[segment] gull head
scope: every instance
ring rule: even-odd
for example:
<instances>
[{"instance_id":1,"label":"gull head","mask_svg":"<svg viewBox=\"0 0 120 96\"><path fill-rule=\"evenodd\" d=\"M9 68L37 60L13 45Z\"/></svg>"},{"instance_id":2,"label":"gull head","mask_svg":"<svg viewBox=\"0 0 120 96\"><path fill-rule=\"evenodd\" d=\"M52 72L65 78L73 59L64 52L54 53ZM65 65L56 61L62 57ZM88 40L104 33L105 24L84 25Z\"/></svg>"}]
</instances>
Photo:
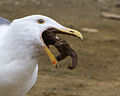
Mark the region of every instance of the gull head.
<instances>
[{"instance_id":1,"label":"gull head","mask_svg":"<svg viewBox=\"0 0 120 96\"><path fill-rule=\"evenodd\" d=\"M75 36L80 38L83 39L83 38L82 34L78 31L70 28L65 27L54 20L48 17L41 15L33 15L31 16L27 16L23 18L17 19L16 19L11 23L10 28L10 32L8 34L12 32L13 33L11 39L12 37L14 41L19 41L20 45L21 44L25 43L23 44L29 45L29 43L31 47L31 43L32 44L39 46L43 49L44 49L44 50L51 60L54 65L58 64L57 63L57 61L53 54L51 52L46 44L43 39L42 34L47 30L53 30L53 32L63 34L67 34ZM23 40L23 43L20 43L22 42Z\"/></svg>"}]
</instances>

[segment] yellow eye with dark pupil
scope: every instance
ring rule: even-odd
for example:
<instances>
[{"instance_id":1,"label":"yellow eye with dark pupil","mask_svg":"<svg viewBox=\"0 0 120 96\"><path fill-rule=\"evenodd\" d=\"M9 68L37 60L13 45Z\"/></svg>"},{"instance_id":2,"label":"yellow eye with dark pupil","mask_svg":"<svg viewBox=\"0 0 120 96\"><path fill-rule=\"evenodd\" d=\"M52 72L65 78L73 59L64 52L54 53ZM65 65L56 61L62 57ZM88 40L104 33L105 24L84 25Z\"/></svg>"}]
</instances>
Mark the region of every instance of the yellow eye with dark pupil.
<instances>
[{"instance_id":1,"label":"yellow eye with dark pupil","mask_svg":"<svg viewBox=\"0 0 120 96\"><path fill-rule=\"evenodd\" d=\"M44 22L44 20L43 19L40 19L39 18L38 23L43 24Z\"/></svg>"}]
</instances>

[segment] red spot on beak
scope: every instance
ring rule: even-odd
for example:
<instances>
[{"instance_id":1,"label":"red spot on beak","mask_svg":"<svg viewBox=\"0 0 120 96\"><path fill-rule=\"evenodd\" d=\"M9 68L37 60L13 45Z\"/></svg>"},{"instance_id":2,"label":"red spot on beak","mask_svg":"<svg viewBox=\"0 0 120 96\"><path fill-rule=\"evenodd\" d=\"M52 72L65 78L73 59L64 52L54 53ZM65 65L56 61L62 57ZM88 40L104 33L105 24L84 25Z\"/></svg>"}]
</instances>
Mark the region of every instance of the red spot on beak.
<instances>
[{"instance_id":1,"label":"red spot on beak","mask_svg":"<svg viewBox=\"0 0 120 96\"><path fill-rule=\"evenodd\" d=\"M56 65L57 63L55 60L51 62L53 63L52 64Z\"/></svg>"}]
</instances>

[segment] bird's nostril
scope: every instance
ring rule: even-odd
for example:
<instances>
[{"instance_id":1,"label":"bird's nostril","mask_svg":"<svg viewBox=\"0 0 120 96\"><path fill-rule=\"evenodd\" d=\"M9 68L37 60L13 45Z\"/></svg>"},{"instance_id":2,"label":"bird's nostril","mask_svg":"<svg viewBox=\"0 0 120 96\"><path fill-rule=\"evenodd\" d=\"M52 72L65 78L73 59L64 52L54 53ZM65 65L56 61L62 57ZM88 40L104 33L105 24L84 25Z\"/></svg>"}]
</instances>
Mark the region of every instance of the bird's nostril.
<instances>
[{"instance_id":1,"label":"bird's nostril","mask_svg":"<svg viewBox=\"0 0 120 96\"><path fill-rule=\"evenodd\" d=\"M69 31L73 33L75 32L73 31Z\"/></svg>"}]
</instances>

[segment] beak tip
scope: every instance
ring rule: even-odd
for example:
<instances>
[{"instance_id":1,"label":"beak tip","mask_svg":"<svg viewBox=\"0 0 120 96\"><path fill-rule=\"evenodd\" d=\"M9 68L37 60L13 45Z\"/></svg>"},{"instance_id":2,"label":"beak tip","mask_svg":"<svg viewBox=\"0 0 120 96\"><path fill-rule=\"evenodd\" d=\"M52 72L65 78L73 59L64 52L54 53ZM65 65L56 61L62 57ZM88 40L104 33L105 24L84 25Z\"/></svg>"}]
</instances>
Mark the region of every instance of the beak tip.
<instances>
[{"instance_id":1,"label":"beak tip","mask_svg":"<svg viewBox=\"0 0 120 96\"><path fill-rule=\"evenodd\" d=\"M81 38L82 42L84 39L85 38Z\"/></svg>"},{"instance_id":2,"label":"beak tip","mask_svg":"<svg viewBox=\"0 0 120 96\"><path fill-rule=\"evenodd\" d=\"M83 36L78 37L83 41L84 40Z\"/></svg>"}]
</instances>

